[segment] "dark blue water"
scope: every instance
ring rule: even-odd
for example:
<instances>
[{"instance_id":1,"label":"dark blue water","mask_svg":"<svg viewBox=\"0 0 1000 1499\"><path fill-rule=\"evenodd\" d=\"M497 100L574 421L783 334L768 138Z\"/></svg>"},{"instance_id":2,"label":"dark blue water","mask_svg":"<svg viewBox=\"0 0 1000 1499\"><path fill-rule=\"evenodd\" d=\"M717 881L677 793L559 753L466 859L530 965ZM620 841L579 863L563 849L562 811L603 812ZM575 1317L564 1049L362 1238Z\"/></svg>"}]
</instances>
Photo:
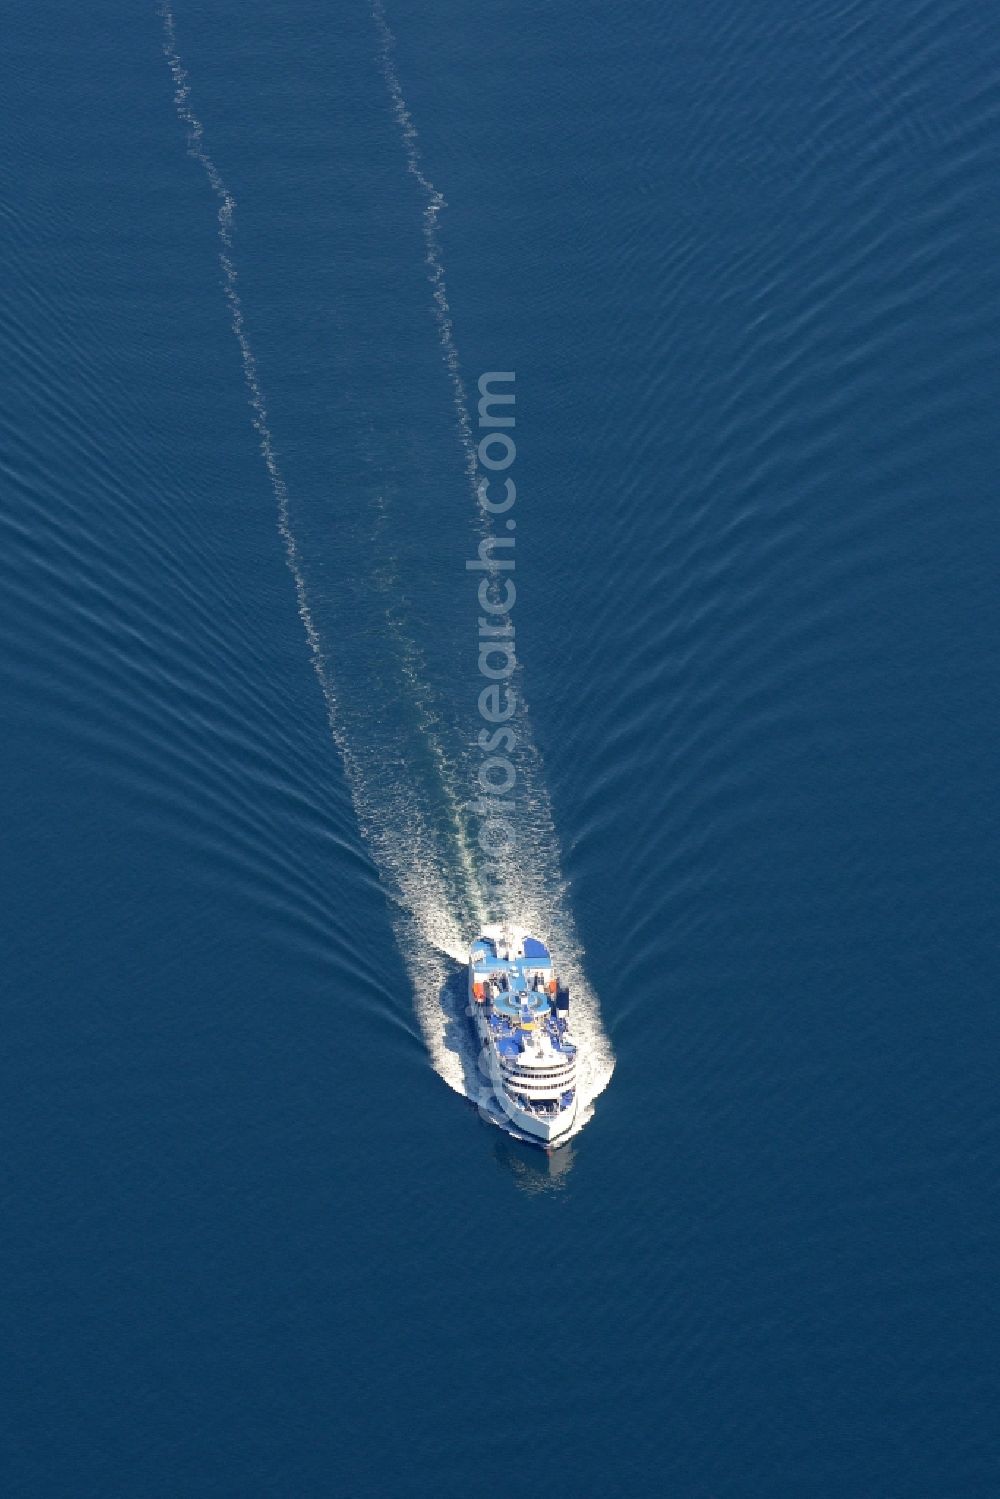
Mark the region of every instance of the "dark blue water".
<instances>
[{"instance_id":1,"label":"dark blue water","mask_svg":"<svg viewBox=\"0 0 1000 1499\"><path fill-rule=\"evenodd\" d=\"M988 6L791 4L389 3L387 38L367 5L178 4L175 43L191 92L179 110L154 7L15 5L4 34L0 184L2 758L4 1493L23 1496L674 1495L687 1499L969 1499L996 1494L997 799L1000 398L1000 38ZM460 821L476 718L476 602L464 565L475 535L447 338L469 389L483 369L517 370L518 644L531 728L523 769L523 900L576 966L591 1039L615 1070L585 1129L550 1161L484 1123L464 1099L462 1019L441 1002L477 904ZM433 226L451 320L444 345L428 282L427 194L409 162L392 80L416 129L421 172L448 201ZM217 233L222 191L231 195L233 288L264 411L256 429Z\"/></svg>"}]
</instances>

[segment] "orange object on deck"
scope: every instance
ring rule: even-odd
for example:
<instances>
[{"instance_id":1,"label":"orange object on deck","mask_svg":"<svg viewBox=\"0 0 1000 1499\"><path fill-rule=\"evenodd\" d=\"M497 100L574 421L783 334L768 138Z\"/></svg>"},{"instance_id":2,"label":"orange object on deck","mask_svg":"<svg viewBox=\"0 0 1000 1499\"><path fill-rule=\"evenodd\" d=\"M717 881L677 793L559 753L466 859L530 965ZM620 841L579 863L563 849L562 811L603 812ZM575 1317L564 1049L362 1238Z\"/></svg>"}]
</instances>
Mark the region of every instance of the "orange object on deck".
<instances>
[{"instance_id":1,"label":"orange object on deck","mask_svg":"<svg viewBox=\"0 0 1000 1499\"><path fill-rule=\"evenodd\" d=\"M485 996L484 986L480 983L475 983L473 986L473 996L477 1002L481 1002L484 1000Z\"/></svg>"},{"instance_id":2,"label":"orange object on deck","mask_svg":"<svg viewBox=\"0 0 1000 1499\"><path fill-rule=\"evenodd\" d=\"M548 994L555 994L557 990L557 985L554 979L548 983L547 990Z\"/></svg>"}]
</instances>

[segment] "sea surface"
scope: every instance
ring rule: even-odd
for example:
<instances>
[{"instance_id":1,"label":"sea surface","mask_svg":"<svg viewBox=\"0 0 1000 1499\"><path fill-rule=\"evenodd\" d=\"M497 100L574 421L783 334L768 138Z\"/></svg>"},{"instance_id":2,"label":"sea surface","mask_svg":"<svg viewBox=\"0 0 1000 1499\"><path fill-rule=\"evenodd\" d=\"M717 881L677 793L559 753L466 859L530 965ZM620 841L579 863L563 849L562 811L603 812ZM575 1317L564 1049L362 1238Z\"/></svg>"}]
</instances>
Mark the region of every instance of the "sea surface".
<instances>
[{"instance_id":1,"label":"sea surface","mask_svg":"<svg viewBox=\"0 0 1000 1499\"><path fill-rule=\"evenodd\" d=\"M981 3L520 0L300 0L81 6L13 0L0 57L0 646L0 891L3 1429L0 1493L25 1499L464 1498L991 1499L1000 1492L997 1405L1000 600L1000 28ZM476 866L477 648L476 382L490 369L516 372L518 782L504 907L547 938L568 973L586 1053L580 1130L550 1157L483 1119L459 958L491 904Z\"/></svg>"}]
</instances>

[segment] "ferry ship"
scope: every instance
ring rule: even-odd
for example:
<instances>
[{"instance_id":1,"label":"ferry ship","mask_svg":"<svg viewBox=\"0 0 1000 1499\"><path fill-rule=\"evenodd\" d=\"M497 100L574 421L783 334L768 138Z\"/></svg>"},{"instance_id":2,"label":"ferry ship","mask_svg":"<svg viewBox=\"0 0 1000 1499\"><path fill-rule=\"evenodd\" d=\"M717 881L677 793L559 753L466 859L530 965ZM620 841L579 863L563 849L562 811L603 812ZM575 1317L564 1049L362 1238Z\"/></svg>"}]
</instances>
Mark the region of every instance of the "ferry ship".
<instances>
[{"instance_id":1,"label":"ferry ship","mask_svg":"<svg viewBox=\"0 0 1000 1499\"><path fill-rule=\"evenodd\" d=\"M570 1027L568 988L560 983L547 948L533 936L488 926L471 945L469 957L469 1006L483 1048L481 1062L492 1083L496 1100L517 1131L551 1147L568 1137L577 1113L577 1046Z\"/></svg>"}]
</instances>

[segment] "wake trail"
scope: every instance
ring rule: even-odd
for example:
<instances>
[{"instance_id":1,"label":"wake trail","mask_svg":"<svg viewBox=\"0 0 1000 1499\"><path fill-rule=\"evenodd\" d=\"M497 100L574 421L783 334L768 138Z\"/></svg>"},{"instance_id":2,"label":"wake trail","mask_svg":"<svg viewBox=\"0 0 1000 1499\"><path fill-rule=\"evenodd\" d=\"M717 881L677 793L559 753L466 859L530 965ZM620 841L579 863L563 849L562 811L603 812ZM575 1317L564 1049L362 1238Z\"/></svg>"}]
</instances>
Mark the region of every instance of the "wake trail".
<instances>
[{"instance_id":1,"label":"wake trail","mask_svg":"<svg viewBox=\"0 0 1000 1499\"><path fill-rule=\"evenodd\" d=\"M474 773L465 734L454 733L446 748L444 724L417 645L385 622L415 726L408 752L394 760L365 700L340 699L310 597L288 489L275 446L264 393L245 318L234 255L235 199L206 145L204 126L193 109L189 76L179 52L172 4L161 4L164 55L173 82L175 111L185 130L189 155L200 165L217 204L218 259L252 419L275 504L277 527L315 675L322 693L330 732L341 756L360 827L389 898L393 928L414 992L415 1011L433 1067L453 1089L482 1102L482 1080L477 1074L477 1046L465 1015L460 965L466 961L470 936L495 915L478 882L467 810ZM613 1058L596 1003L580 966L580 947L564 896L551 809L539 759L523 715L524 765L523 868L513 871L504 916L549 938L577 995L576 1027L581 1039L580 1123L590 1117L590 1105L611 1076ZM382 0L374 0L373 13L379 38L381 70L402 141L407 168L423 194L422 227L433 314L449 380L467 482L477 501L477 450L449 304L437 219L446 202L423 168L416 128L406 103L394 59L395 41L386 21ZM425 777L414 760L419 753L428 762Z\"/></svg>"},{"instance_id":2,"label":"wake trail","mask_svg":"<svg viewBox=\"0 0 1000 1499\"><path fill-rule=\"evenodd\" d=\"M289 491L278 458L254 352L248 334L233 255L236 200L206 146L204 126L192 107L189 75L179 54L173 6L166 2L159 8L163 23L163 52L173 81L175 111L186 131L188 152L200 164L218 204L218 257L234 336L238 344L252 420L275 501L278 528L314 670L323 696L330 732L340 752L362 831L372 846L375 859L394 904L394 926L418 999L418 1016L436 1068L461 1092L461 1070L448 1059L429 993L438 994L450 970L443 956L459 962L465 951L467 917L454 910L453 892L431 851L433 837L423 828L419 811L407 800L393 821L404 811L410 825L414 858L402 860L392 846L394 840L380 800L369 794L365 773L342 726L334 679L325 655L309 598L299 544L292 526Z\"/></svg>"},{"instance_id":3,"label":"wake trail","mask_svg":"<svg viewBox=\"0 0 1000 1499\"><path fill-rule=\"evenodd\" d=\"M392 111L400 131L408 171L420 186L426 200L422 215L422 230L425 246L425 260L432 289L434 315L450 381L467 476L472 489L476 492L476 447L448 297L442 251L437 229L437 217L446 204L445 196L437 189L424 170L416 127L406 103L394 58L395 38L388 25L382 0L373 0L372 12L380 42L380 67L389 94Z\"/></svg>"},{"instance_id":4,"label":"wake trail","mask_svg":"<svg viewBox=\"0 0 1000 1499\"><path fill-rule=\"evenodd\" d=\"M580 1124L589 1119L594 1098L606 1087L614 1067L613 1052L601 1020L599 1003L582 970L582 949L566 898L566 885L561 873L556 831L541 761L531 730L519 665L517 670L520 706L518 717L521 741L522 811L518 819L521 856L506 867L507 896L501 917L548 937L576 993L574 1026L583 1042L579 1079L580 1101L585 1107ZM379 60L392 111L400 133L407 170L419 186L424 197L422 227L427 271L432 290L432 309L450 382L466 476L474 499L481 533L488 530L479 492L477 451L467 390L463 381L437 220L447 201L425 170L417 129L404 93L396 61L396 39L387 22L383 0L372 0L372 12L379 41ZM464 863L469 864L469 834L461 840ZM470 762L467 784L470 788L475 776Z\"/></svg>"},{"instance_id":5,"label":"wake trail","mask_svg":"<svg viewBox=\"0 0 1000 1499\"><path fill-rule=\"evenodd\" d=\"M236 202L204 144L204 127L192 109L189 78L177 50L175 21L170 4L163 4L160 11L164 26L163 50L174 84L174 104L178 117L186 129L189 154L199 162L219 203L218 214L219 261L223 274L223 287L230 311L232 329L240 350L243 374L261 451L277 506L277 525L294 585L299 616L303 625L313 666L326 702L331 731L343 755L348 758L348 748L341 740L335 716L336 702L334 687L310 608L298 545L291 525L288 489L280 468L268 420L267 409L245 323L233 258L233 227Z\"/></svg>"}]
</instances>

